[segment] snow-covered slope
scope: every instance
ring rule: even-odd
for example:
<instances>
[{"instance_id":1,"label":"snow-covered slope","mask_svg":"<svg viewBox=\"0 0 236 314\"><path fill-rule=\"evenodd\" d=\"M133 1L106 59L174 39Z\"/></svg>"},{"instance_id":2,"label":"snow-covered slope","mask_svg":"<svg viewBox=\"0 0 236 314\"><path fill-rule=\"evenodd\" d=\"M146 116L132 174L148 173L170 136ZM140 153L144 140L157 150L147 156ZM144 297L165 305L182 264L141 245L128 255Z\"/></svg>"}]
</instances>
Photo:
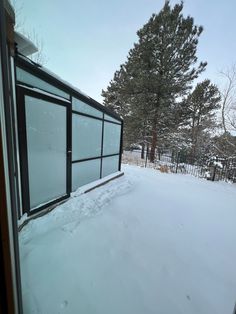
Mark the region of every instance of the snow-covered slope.
<instances>
[{"instance_id":1,"label":"snow-covered slope","mask_svg":"<svg viewBox=\"0 0 236 314\"><path fill-rule=\"evenodd\" d=\"M236 295L236 186L224 183L209 182L185 175L163 174L155 170L139 168L134 166L124 166L125 176L118 179L87 194L73 198L47 215L31 222L21 231L20 236L24 308L26 314L38 313L49 314L60 313L81 314L179 314L232 314Z\"/></svg>"}]
</instances>

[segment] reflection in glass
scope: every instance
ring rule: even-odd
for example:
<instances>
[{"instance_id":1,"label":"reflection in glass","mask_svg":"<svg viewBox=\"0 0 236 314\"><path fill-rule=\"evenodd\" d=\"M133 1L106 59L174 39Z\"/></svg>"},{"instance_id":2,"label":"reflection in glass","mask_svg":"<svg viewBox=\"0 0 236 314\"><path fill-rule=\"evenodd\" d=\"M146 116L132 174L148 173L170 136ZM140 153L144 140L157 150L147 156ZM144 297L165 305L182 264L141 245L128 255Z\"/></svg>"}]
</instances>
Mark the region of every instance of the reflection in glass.
<instances>
[{"instance_id":1,"label":"reflection in glass","mask_svg":"<svg viewBox=\"0 0 236 314\"><path fill-rule=\"evenodd\" d=\"M41 204L49 202L66 194L66 132L66 107L46 101L28 96L25 96L26 127L27 137L28 161L30 200L30 207L31 209Z\"/></svg>"},{"instance_id":2,"label":"reflection in glass","mask_svg":"<svg viewBox=\"0 0 236 314\"><path fill-rule=\"evenodd\" d=\"M72 164L72 189L74 192L77 188L94 181L99 179L100 177L100 167L101 159L95 159L87 161L75 163Z\"/></svg>"},{"instance_id":3,"label":"reflection in glass","mask_svg":"<svg viewBox=\"0 0 236 314\"><path fill-rule=\"evenodd\" d=\"M103 117L103 113L100 111L87 104L80 100L73 97L72 100L72 109L76 111L90 115L101 118Z\"/></svg>"},{"instance_id":4,"label":"reflection in glass","mask_svg":"<svg viewBox=\"0 0 236 314\"><path fill-rule=\"evenodd\" d=\"M119 125L107 122L104 122L104 132L103 151L103 155L107 155L119 153L120 149L120 144L121 126Z\"/></svg>"},{"instance_id":5,"label":"reflection in glass","mask_svg":"<svg viewBox=\"0 0 236 314\"><path fill-rule=\"evenodd\" d=\"M72 160L76 160L89 158L101 156L101 152L102 130L102 122L103 121L75 114L73 114L72 119Z\"/></svg>"},{"instance_id":6,"label":"reflection in glass","mask_svg":"<svg viewBox=\"0 0 236 314\"><path fill-rule=\"evenodd\" d=\"M107 157L103 158L102 163L102 177L104 177L108 175L118 171L119 169L119 155L115 156Z\"/></svg>"},{"instance_id":7,"label":"reflection in glass","mask_svg":"<svg viewBox=\"0 0 236 314\"><path fill-rule=\"evenodd\" d=\"M106 114L104 116L105 121L106 120L107 120L115 122L121 124L121 121L113 118L113 117L110 116Z\"/></svg>"},{"instance_id":8,"label":"reflection in glass","mask_svg":"<svg viewBox=\"0 0 236 314\"><path fill-rule=\"evenodd\" d=\"M21 81L19 82L25 83L33 87L35 87L41 89L45 91L62 97L67 99L71 99L70 98L69 94L68 94L63 91L33 75L18 67L17 66L16 71L17 81Z\"/></svg>"}]
</instances>

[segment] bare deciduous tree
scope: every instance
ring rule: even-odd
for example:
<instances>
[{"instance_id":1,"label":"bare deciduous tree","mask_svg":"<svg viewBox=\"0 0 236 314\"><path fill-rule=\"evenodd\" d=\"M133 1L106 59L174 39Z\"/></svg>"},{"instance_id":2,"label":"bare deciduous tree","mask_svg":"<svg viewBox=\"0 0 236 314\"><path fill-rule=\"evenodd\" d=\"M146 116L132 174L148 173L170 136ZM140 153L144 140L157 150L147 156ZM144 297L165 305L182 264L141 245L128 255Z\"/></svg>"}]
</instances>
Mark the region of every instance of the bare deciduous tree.
<instances>
[{"instance_id":1,"label":"bare deciduous tree","mask_svg":"<svg viewBox=\"0 0 236 314\"><path fill-rule=\"evenodd\" d=\"M222 105L221 113L222 121L222 126L225 133L229 132L236 131L236 65L233 65L230 69L221 72L221 76L222 76L225 82L224 86L221 91Z\"/></svg>"},{"instance_id":2,"label":"bare deciduous tree","mask_svg":"<svg viewBox=\"0 0 236 314\"><path fill-rule=\"evenodd\" d=\"M44 43L35 30L33 29L32 31L28 32L22 32L27 38L33 42L36 47L37 47L38 51L30 56L28 57L33 61L41 65L45 65L47 62L47 58L43 51L44 49Z\"/></svg>"},{"instance_id":3,"label":"bare deciduous tree","mask_svg":"<svg viewBox=\"0 0 236 314\"><path fill-rule=\"evenodd\" d=\"M16 20L15 26L15 30L22 34L35 44L36 48L37 47L38 51L30 56L29 57L31 60L39 64L44 65L48 62L46 56L43 51L44 49L44 45L43 41L39 36L37 32L34 29L30 30L26 30L25 23L26 23L26 19L23 15L23 11L24 5L22 1L20 0L12 0L11 2L15 12Z\"/></svg>"}]
</instances>

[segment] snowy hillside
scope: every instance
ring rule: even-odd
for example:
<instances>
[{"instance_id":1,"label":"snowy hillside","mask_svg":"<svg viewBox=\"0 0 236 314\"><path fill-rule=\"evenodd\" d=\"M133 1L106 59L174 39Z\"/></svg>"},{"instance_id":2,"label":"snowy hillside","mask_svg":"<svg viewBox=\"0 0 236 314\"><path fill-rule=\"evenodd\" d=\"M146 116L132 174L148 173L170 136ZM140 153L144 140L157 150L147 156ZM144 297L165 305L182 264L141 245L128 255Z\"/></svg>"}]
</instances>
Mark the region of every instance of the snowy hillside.
<instances>
[{"instance_id":1,"label":"snowy hillside","mask_svg":"<svg viewBox=\"0 0 236 314\"><path fill-rule=\"evenodd\" d=\"M47 314L61 313L104 314L212 314L232 314L236 296L236 252L235 248L236 230L236 186L225 183L210 182L186 175L164 174L152 169L146 169L133 166L124 166L125 176L91 192L71 199L47 215L31 222L20 232L24 308L26 314L40 313Z\"/></svg>"}]
</instances>

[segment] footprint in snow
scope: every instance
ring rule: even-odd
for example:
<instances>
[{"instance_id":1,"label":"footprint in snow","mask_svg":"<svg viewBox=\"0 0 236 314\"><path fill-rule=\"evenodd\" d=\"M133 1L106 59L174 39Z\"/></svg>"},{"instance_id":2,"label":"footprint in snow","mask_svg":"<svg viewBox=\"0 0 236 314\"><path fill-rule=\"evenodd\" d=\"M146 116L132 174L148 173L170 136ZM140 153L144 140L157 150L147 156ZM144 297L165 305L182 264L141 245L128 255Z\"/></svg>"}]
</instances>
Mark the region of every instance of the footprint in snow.
<instances>
[{"instance_id":1,"label":"footprint in snow","mask_svg":"<svg viewBox=\"0 0 236 314\"><path fill-rule=\"evenodd\" d=\"M72 234L76 233L77 229L80 224L79 220L78 222L75 222L69 223L61 227L61 229L62 231L67 233L71 235L74 235Z\"/></svg>"},{"instance_id":2,"label":"footprint in snow","mask_svg":"<svg viewBox=\"0 0 236 314\"><path fill-rule=\"evenodd\" d=\"M61 303L60 307L63 309L67 307L68 306L68 302L69 301L65 300Z\"/></svg>"}]
</instances>

